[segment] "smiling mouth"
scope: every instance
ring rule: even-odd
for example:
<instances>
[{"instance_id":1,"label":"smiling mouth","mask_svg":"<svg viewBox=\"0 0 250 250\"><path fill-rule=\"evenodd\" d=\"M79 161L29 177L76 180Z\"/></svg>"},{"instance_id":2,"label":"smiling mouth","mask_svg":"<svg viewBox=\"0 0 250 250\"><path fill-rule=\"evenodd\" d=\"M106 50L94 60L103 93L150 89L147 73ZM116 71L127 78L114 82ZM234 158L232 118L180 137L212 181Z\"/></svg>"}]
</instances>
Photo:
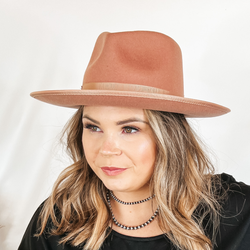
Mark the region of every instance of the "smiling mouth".
<instances>
[{"instance_id":1,"label":"smiling mouth","mask_svg":"<svg viewBox=\"0 0 250 250\"><path fill-rule=\"evenodd\" d=\"M102 171L107 175L110 176L114 176L120 174L126 170L128 168L124 168L108 167L101 167Z\"/></svg>"}]
</instances>

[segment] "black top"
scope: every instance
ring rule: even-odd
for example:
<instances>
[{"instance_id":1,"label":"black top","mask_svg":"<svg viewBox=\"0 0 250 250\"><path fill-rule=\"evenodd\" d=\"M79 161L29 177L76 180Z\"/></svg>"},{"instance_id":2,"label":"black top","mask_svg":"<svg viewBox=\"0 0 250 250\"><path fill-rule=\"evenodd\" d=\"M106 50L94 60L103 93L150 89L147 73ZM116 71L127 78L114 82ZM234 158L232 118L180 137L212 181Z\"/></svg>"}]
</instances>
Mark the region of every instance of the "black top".
<instances>
[{"instance_id":1,"label":"black top","mask_svg":"<svg viewBox=\"0 0 250 250\"><path fill-rule=\"evenodd\" d=\"M232 176L225 174L221 174L221 177L224 187L229 187L228 196L227 200L223 204L223 210L221 218L220 229L217 237L217 241L214 250L250 250L250 186L247 185L241 182L236 182ZM154 249L161 250L176 249L165 235L161 235L153 237L137 237L125 236L113 230L105 241L101 249L104 250L115 250L119 248L119 250L150 250ZM63 245L59 245L58 242L63 236L49 236L43 235L38 238L33 236L35 234L37 221L41 209L41 205L32 218L24 235L18 250L73 250L82 249L82 247L74 247L68 244Z\"/></svg>"}]
</instances>

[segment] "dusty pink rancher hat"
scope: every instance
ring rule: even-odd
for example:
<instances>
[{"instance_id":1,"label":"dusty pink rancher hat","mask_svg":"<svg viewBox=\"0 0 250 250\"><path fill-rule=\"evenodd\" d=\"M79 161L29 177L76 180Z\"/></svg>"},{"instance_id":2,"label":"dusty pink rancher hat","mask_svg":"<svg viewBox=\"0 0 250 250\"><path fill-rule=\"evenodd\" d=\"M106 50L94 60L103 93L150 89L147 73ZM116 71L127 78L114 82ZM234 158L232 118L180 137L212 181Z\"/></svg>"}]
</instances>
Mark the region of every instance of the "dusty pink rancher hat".
<instances>
[{"instance_id":1,"label":"dusty pink rancher hat","mask_svg":"<svg viewBox=\"0 0 250 250\"><path fill-rule=\"evenodd\" d=\"M76 108L82 105L94 105L117 106L156 110L185 114L190 117L209 117L222 115L231 111L227 108L213 103L184 97L183 84L183 76L181 51L177 43L169 37L161 33L146 31L134 31L130 32L109 33L105 32L100 35L97 40L89 63L85 73L83 83L81 89L77 90L51 90L32 92L31 96L41 101L52 104L65 107Z\"/></svg>"}]
</instances>

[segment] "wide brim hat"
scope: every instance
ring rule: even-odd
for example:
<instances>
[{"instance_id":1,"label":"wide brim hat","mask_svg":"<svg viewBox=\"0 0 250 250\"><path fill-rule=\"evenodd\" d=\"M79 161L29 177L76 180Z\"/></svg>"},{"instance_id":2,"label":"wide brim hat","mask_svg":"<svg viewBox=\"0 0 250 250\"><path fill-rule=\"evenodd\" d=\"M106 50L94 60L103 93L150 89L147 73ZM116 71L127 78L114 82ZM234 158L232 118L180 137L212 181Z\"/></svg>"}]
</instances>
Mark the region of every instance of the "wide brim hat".
<instances>
[{"instance_id":1,"label":"wide brim hat","mask_svg":"<svg viewBox=\"0 0 250 250\"><path fill-rule=\"evenodd\" d=\"M172 38L161 33L148 31L133 31L129 32L110 33L105 32L100 35L97 40L89 63L85 72L82 87L78 90L49 90L32 92L31 96L41 101L55 105L72 108L78 108L83 105L100 106L98 105L127 107L145 109L164 111L183 114L189 117L210 117L222 115L228 113L230 109L214 103L184 97L182 58L180 47Z\"/></svg>"}]
</instances>

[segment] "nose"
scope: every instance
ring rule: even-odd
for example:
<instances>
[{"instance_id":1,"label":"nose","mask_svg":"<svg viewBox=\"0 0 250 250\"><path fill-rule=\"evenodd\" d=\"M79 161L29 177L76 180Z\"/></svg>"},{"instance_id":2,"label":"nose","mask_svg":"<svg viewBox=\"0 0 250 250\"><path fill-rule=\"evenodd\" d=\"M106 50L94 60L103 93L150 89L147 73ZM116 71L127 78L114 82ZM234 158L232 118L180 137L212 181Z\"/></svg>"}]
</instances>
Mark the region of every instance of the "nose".
<instances>
[{"instance_id":1,"label":"nose","mask_svg":"<svg viewBox=\"0 0 250 250\"><path fill-rule=\"evenodd\" d=\"M119 146L119 144L117 140L112 136L108 136L104 138L99 151L101 155L106 156L119 156L122 152Z\"/></svg>"}]
</instances>

